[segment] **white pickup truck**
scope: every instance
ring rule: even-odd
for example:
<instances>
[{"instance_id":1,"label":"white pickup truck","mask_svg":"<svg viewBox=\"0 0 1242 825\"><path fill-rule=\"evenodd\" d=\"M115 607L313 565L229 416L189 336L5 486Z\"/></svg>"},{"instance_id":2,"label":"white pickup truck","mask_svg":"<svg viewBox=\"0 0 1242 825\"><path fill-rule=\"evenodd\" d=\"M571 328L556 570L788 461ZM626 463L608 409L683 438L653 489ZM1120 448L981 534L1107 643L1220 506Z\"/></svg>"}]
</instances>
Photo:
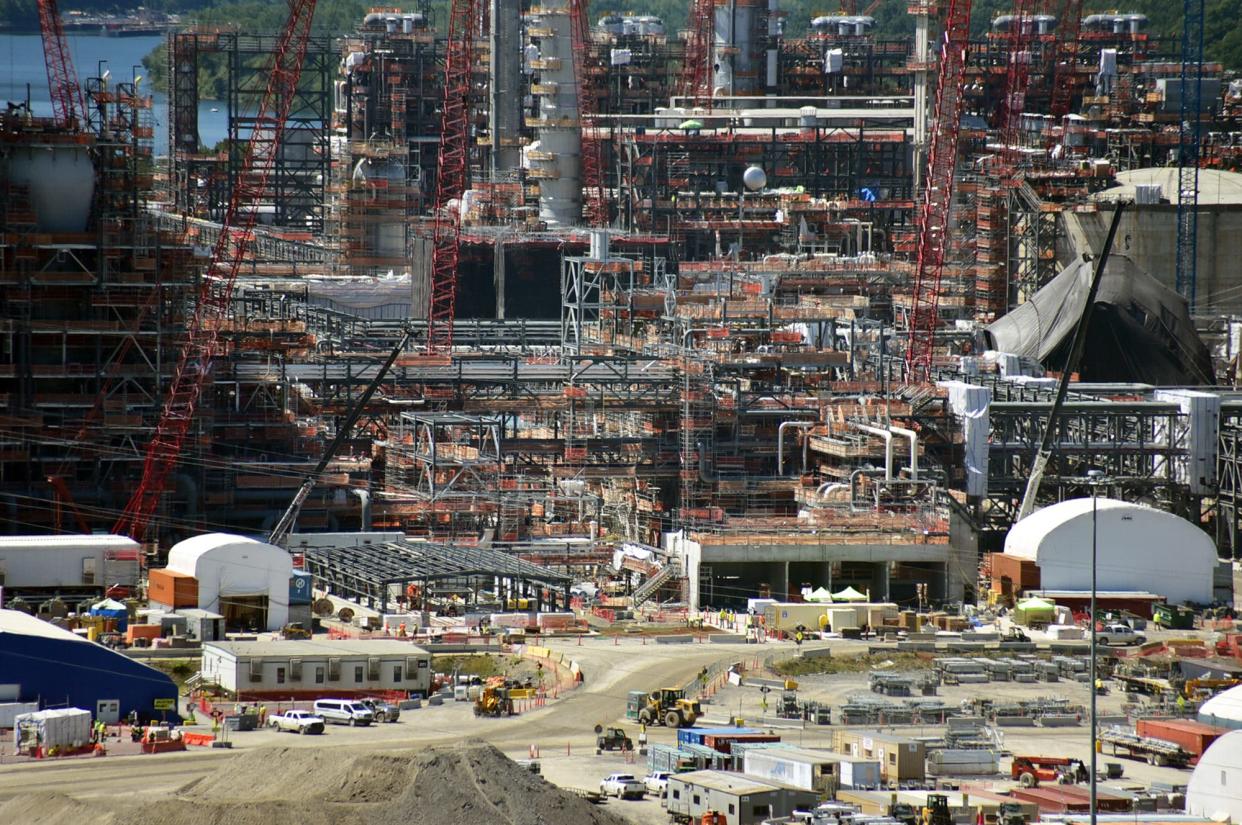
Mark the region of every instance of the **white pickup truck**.
<instances>
[{"instance_id":1,"label":"white pickup truck","mask_svg":"<svg viewBox=\"0 0 1242 825\"><path fill-rule=\"evenodd\" d=\"M640 799L644 797L646 792L646 786L632 774L624 773L613 773L600 782L600 792L606 796L614 796L619 799L626 798L633 798Z\"/></svg>"},{"instance_id":2,"label":"white pickup truck","mask_svg":"<svg viewBox=\"0 0 1242 825\"><path fill-rule=\"evenodd\" d=\"M1112 645L1125 646L1146 644L1146 637L1124 624L1111 624L1096 632L1096 641L1098 645L1108 646Z\"/></svg>"},{"instance_id":3,"label":"white pickup truck","mask_svg":"<svg viewBox=\"0 0 1242 825\"><path fill-rule=\"evenodd\" d=\"M324 732L325 725L324 719L308 711L292 709L280 714L273 715L268 717L268 724L270 728L279 731L287 731L302 734L320 734Z\"/></svg>"}]
</instances>

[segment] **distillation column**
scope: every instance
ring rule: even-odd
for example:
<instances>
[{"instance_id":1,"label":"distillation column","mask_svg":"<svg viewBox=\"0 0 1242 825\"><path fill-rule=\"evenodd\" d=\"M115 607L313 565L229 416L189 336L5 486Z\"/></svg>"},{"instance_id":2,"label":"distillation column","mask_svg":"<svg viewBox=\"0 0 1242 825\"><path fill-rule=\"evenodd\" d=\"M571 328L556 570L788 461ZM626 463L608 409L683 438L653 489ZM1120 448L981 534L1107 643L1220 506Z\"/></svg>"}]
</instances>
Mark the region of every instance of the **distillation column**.
<instances>
[{"instance_id":1,"label":"distillation column","mask_svg":"<svg viewBox=\"0 0 1242 825\"><path fill-rule=\"evenodd\" d=\"M509 0L491 0L491 19L489 127L492 141L492 173L493 179L517 169L521 161L520 146L522 85L521 15L520 4Z\"/></svg>"},{"instance_id":2,"label":"distillation column","mask_svg":"<svg viewBox=\"0 0 1242 825\"><path fill-rule=\"evenodd\" d=\"M580 224L582 214L581 135L575 70L572 49L571 20L568 0L544 0L537 11L528 14L527 32L536 51L529 64L535 76L531 89L539 111L530 124L536 128L537 140L525 151L529 168L528 177L539 183L539 218L550 227L564 227Z\"/></svg>"}]
</instances>

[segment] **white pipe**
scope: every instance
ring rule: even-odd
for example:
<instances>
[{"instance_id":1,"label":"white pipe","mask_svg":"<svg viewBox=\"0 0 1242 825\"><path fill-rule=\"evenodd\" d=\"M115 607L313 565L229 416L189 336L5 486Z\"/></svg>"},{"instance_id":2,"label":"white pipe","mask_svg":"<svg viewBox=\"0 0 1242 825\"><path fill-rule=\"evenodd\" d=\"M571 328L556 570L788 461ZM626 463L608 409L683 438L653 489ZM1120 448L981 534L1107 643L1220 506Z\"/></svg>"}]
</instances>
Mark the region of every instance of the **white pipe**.
<instances>
[{"instance_id":1,"label":"white pipe","mask_svg":"<svg viewBox=\"0 0 1242 825\"><path fill-rule=\"evenodd\" d=\"M893 442L894 434L890 430L859 423L853 422L854 427L861 431L881 437L885 440L885 481L892 481L893 477L894 457Z\"/></svg>"},{"instance_id":2,"label":"white pipe","mask_svg":"<svg viewBox=\"0 0 1242 825\"><path fill-rule=\"evenodd\" d=\"M815 494L817 501L825 501L829 495L837 490L848 489L850 485L843 482L826 482L817 489Z\"/></svg>"},{"instance_id":3,"label":"white pipe","mask_svg":"<svg viewBox=\"0 0 1242 825\"><path fill-rule=\"evenodd\" d=\"M889 428L895 434L910 439L911 444L910 449L910 463L911 481L918 481L918 434L912 430L894 425L890 425Z\"/></svg>"},{"instance_id":4,"label":"white pipe","mask_svg":"<svg viewBox=\"0 0 1242 825\"><path fill-rule=\"evenodd\" d=\"M819 422L795 421L785 421L780 424L778 428L778 476L783 476L783 461L784 453L783 448L785 431L787 427L795 427L801 429L808 429L814 427Z\"/></svg>"}]
</instances>

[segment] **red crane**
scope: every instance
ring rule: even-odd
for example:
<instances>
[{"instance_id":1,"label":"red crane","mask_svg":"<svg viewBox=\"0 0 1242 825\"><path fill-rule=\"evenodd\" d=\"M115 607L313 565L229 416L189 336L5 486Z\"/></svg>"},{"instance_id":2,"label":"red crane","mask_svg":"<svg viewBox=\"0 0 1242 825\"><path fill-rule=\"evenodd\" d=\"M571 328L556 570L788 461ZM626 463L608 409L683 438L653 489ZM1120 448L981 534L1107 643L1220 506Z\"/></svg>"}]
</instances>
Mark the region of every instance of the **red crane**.
<instances>
[{"instance_id":1,"label":"red crane","mask_svg":"<svg viewBox=\"0 0 1242 825\"><path fill-rule=\"evenodd\" d=\"M714 36L714 0L692 0L688 22L688 31L680 81L680 94L694 99L696 103L704 99L709 105L711 100L712 66L712 48Z\"/></svg>"},{"instance_id":2,"label":"red crane","mask_svg":"<svg viewBox=\"0 0 1242 825\"><path fill-rule=\"evenodd\" d=\"M587 70L590 35L588 0L569 0L571 43L581 137L581 170L584 192L583 217L588 226L601 226L607 224L607 207L603 183L603 141L595 133L588 133L588 128L596 128L597 103L591 78Z\"/></svg>"},{"instance_id":3,"label":"red crane","mask_svg":"<svg viewBox=\"0 0 1242 825\"><path fill-rule=\"evenodd\" d=\"M442 102L441 137L437 166L437 185L432 242L432 261L426 349L429 354L450 352L452 345L460 243L460 211L449 204L463 197L468 174L469 124L471 81L480 12L480 0L452 0L449 17Z\"/></svg>"},{"instance_id":4,"label":"red crane","mask_svg":"<svg viewBox=\"0 0 1242 825\"><path fill-rule=\"evenodd\" d=\"M905 362L910 381L929 378L933 349L937 327L941 280L947 243L963 100L963 85L969 39L971 0L949 0L940 47L936 101L928 143L924 188L916 217L917 253L914 289Z\"/></svg>"},{"instance_id":5,"label":"red crane","mask_svg":"<svg viewBox=\"0 0 1242 825\"><path fill-rule=\"evenodd\" d=\"M182 446L197 410L204 385L219 347L219 322L226 317L238 271L253 241L259 203L265 198L302 71L316 0L289 0L289 18L279 38L264 95L254 121L239 175L234 186L209 263L200 282L196 303L187 328L187 339L180 352L155 432L146 452L142 479L112 532L144 540L170 474L181 456Z\"/></svg>"},{"instance_id":6,"label":"red crane","mask_svg":"<svg viewBox=\"0 0 1242 825\"><path fill-rule=\"evenodd\" d=\"M1025 103L1029 80L1032 55L1031 50L1035 24L1032 14L1034 6L1033 0L1014 0L1013 23L1007 34L1005 49L1008 60L1004 93L998 126L1001 159L1010 171L1019 156L1018 147L1021 116L1025 109Z\"/></svg>"},{"instance_id":7,"label":"red crane","mask_svg":"<svg viewBox=\"0 0 1242 825\"><path fill-rule=\"evenodd\" d=\"M63 128L72 129L83 123L86 112L85 99L76 74L64 32L56 0L38 0L38 11L54 119L57 125Z\"/></svg>"},{"instance_id":8,"label":"red crane","mask_svg":"<svg viewBox=\"0 0 1242 825\"><path fill-rule=\"evenodd\" d=\"M1070 112L1078 57L1080 32L1083 7L1083 0L1063 0L1059 17L1056 42L1053 59L1053 75L1050 108L1050 115L1058 122Z\"/></svg>"}]
</instances>

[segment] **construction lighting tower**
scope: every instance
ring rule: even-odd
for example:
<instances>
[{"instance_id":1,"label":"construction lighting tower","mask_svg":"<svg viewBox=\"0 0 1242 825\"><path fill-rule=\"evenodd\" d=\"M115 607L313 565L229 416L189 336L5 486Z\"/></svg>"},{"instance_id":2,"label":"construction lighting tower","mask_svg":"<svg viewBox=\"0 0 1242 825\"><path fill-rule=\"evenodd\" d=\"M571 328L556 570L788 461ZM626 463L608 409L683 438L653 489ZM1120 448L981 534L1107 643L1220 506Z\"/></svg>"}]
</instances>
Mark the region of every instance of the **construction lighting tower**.
<instances>
[{"instance_id":1,"label":"construction lighting tower","mask_svg":"<svg viewBox=\"0 0 1242 825\"><path fill-rule=\"evenodd\" d=\"M714 35L714 0L693 0L689 12L685 53L681 72L679 93L695 102L704 101L710 106L712 91L712 50Z\"/></svg>"},{"instance_id":2,"label":"construction lighting tower","mask_svg":"<svg viewBox=\"0 0 1242 825\"><path fill-rule=\"evenodd\" d=\"M459 210L449 206L460 198L465 190L468 176L469 126L471 79L475 55L475 42L483 4L482 0L452 0L446 45L441 124L441 140L438 158L436 203L432 241L432 261L426 349L429 354L446 354L451 350L457 286L461 224Z\"/></svg>"},{"instance_id":3,"label":"construction lighting tower","mask_svg":"<svg viewBox=\"0 0 1242 825\"><path fill-rule=\"evenodd\" d=\"M1197 284L1197 238L1199 179L1199 164L1202 134L1202 94L1204 15L1204 0L1184 0L1181 72L1180 76L1181 96L1178 165L1178 180L1176 289L1188 302L1191 314L1195 311Z\"/></svg>"},{"instance_id":4,"label":"construction lighting tower","mask_svg":"<svg viewBox=\"0 0 1242 825\"><path fill-rule=\"evenodd\" d=\"M70 54L56 0L38 0L40 26L54 119L58 126L69 129L84 125L86 112L85 99Z\"/></svg>"},{"instance_id":5,"label":"construction lighting tower","mask_svg":"<svg viewBox=\"0 0 1242 825\"><path fill-rule=\"evenodd\" d=\"M917 253L914 288L905 361L909 381L929 379L938 317L941 280L946 250L963 100L963 84L969 38L971 0L949 0L940 47L934 115L928 141L924 186L916 219Z\"/></svg>"},{"instance_id":6,"label":"construction lighting tower","mask_svg":"<svg viewBox=\"0 0 1242 825\"><path fill-rule=\"evenodd\" d=\"M1064 116L1070 113L1079 52L1079 40L1083 7L1083 0L1063 0L1058 17L1057 31L1053 56L1053 75L1050 108L1050 114L1054 120L1059 122Z\"/></svg>"},{"instance_id":7,"label":"construction lighting tower","mask_svg":"<svg viewBox=\"0 0 1242 825\"><path fill-rule=\"evenodd\" d=\"M267 193L288 118L297 92L317 0L289 0L289 17L277 45L265 92L254 120L254 127L246 147L239 176L233 189L209 263L200 281L196 302L153 438L146 451L142 479L112 532L144 541L170 474L180 458L182 446L197 411L203 388L219 348L219 326L227 315L237 274L253 241L259 206Z\"/></svg>"},{"instance_id":8,"label":"construction lighting tower","mask_svg":"<svg viewBox=\"0 0 1242 825\"><path fill-rule=\"evenodd\" d=\"M608 214L603 182L603 143L597 134L588 134L588 128L594 130L597 126L596 117L596 98L588 69L588 51L590 44L590 30L588 0L570 0L569 5L574 74L581 141L580 153L583 188L583 220L589 226L606 226Z\"/></svg>"}]
</instances>

